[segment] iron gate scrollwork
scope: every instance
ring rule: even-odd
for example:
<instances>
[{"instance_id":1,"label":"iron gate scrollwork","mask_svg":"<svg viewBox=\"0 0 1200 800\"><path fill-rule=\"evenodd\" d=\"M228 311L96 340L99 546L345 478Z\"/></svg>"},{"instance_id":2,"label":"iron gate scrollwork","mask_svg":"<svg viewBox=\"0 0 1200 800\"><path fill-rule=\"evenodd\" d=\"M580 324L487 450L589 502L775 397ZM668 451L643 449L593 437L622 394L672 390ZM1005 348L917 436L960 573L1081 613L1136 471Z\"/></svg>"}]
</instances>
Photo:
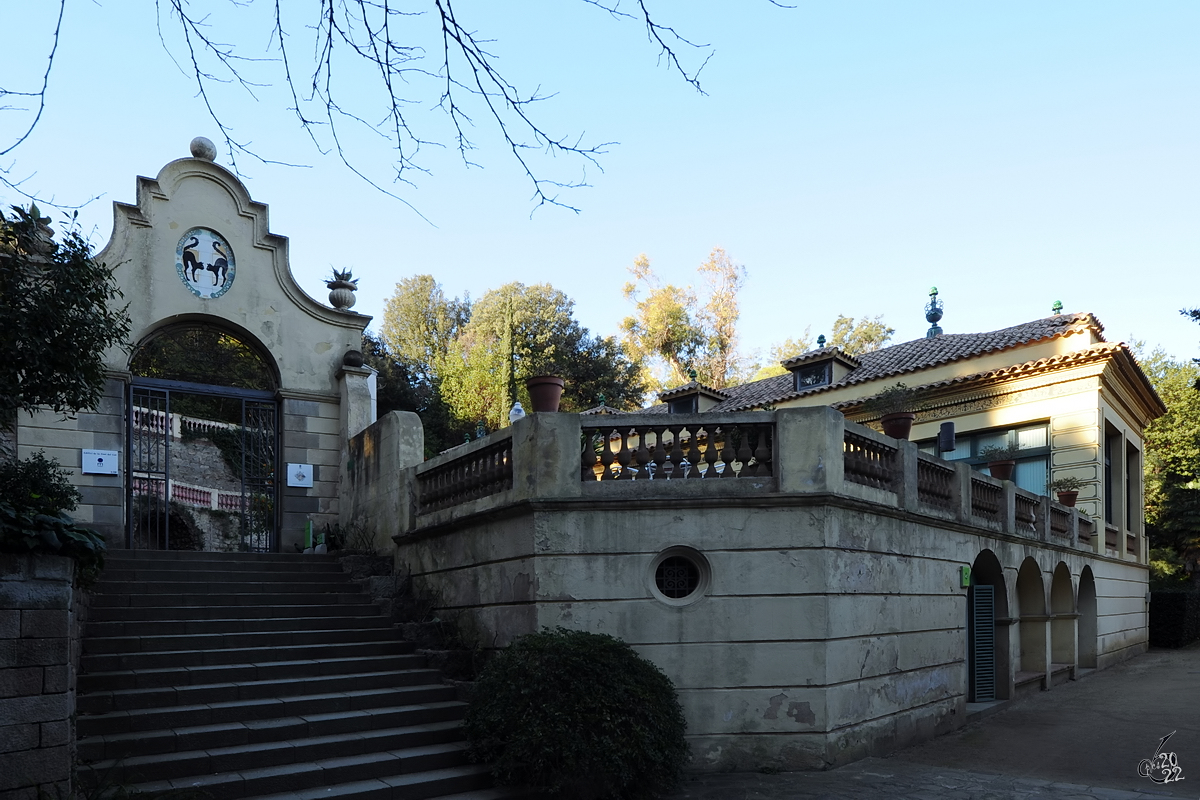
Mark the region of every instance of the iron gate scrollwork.
<instances>
[{"instance_id":1,"label":"iron gate scrollwork","mask_svg":"<svg viewBox=\"0 0 1200 800\"><path fill-rule=\"evenodd\" d=\"M142 379L130 386L127 408L127 515L128 547L142 549L270 552L277 548L278 512L278 405L270 393L179 382ZM172 407L181 396L192 399L178 402L179 407L219 407L223 413L194 416Z\"/></svg>"}]
</instances>

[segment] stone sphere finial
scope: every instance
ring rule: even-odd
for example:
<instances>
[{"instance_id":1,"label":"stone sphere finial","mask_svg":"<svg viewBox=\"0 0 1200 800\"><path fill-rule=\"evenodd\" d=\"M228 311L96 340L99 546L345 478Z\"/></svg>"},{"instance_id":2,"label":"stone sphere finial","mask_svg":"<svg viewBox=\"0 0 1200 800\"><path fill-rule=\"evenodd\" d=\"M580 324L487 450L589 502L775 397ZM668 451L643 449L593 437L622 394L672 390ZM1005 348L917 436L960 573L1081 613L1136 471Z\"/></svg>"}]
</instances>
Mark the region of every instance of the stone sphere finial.
<instances>
[{"instance_id":1,"label":"stone sphere finial","mask_svg":"<svg viewBox=\"0 0 1200 800\"><path fill-rule=\"evenodd\" d=\"M201 136L193 139L190 144L190 151L192 156L196 158L211 161L215 160L217 151L213 142L205 137Z\"/></svg>"}]
</instances>

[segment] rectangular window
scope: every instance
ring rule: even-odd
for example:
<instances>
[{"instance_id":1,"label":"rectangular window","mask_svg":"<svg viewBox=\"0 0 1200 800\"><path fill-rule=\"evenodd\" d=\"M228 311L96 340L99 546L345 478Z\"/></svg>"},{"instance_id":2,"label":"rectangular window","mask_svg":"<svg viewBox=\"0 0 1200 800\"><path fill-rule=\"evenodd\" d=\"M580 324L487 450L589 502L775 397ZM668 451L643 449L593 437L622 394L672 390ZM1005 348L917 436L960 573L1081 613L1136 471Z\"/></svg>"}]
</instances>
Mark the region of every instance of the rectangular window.
<instances>
[{"instance_id":1,"label":"rectangular window","mask_svg":"<svg viewBox=\"0 0 1200 800\"><path fill-rule=\"evenodd\" d=\"M1050 449L1047 423L1038 423L1017 428L994 430L971 433L957 433L956 438L956 449L942 454L942 458L951 461L964 461L979 470L986 469L987 460L978 454L986 447L1014 447L1018 450L1013 478L1014 483L1020 488L1039 495L1046 495L1046 486L1049 476ZM936 455L938 450L936 440L918 443L920 451Z\"/></svg>"}]
</instances>

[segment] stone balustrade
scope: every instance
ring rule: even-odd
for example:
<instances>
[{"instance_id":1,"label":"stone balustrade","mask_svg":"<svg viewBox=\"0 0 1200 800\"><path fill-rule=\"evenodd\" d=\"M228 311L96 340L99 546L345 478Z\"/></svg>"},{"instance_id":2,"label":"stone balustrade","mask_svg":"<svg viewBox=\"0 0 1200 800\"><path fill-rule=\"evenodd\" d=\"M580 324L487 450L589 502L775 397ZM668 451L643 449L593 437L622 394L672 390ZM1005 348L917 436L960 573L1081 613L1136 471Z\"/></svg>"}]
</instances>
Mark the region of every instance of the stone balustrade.
<instances>
[{"instance_id":1,"label":"stone balustrade","mask_svg":"<svg viewBox=\"0 0 1200 800\"><path fill-rule=\"evenodd\" d=\"M630 501L826 493L894 507L900 510L1064 546L1091 549L1092 521L1046 497L1036 495L957 463L920 453L912 443L895 440L847 420L828 407L761 412L687 415L636 414L586 418L569 414L532 414L510 427L408 468L401 480L410 484L411 503L399 534L434 533L443 526L471 516L537 500Z\"/></svg>"}]
</instances>

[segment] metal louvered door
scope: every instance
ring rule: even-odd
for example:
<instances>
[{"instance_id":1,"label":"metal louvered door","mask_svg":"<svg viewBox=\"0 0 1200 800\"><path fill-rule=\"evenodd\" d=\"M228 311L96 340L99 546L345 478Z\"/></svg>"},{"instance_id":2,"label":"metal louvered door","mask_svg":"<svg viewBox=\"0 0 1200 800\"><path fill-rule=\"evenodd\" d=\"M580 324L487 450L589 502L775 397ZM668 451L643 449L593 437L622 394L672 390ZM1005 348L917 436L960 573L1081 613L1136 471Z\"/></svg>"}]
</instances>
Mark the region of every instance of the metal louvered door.
<instances>
[{"instance_id":1,"label":"metal louvered door","mask_svg":"<svg viewBox=\"0 0 1200 800\"><path fill-rule=\"evenodd\" d=\"M968 601L968 629L969 649L968 658L969 680L969 702L982 702L995 700L996 670L995 665L995 640L994 587L990 585L972 585L969 590Z\"/></svg>"}]
</instances>

